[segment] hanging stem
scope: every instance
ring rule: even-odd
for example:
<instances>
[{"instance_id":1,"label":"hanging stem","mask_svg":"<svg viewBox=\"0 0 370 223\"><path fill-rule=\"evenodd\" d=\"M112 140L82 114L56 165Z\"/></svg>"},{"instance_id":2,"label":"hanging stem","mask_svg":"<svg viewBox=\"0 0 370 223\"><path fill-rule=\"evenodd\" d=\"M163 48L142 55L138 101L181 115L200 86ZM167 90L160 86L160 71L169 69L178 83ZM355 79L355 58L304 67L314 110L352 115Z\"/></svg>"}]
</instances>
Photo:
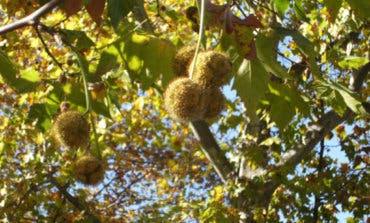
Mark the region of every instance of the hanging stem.
<instances>
[{"instance_id":1,"label":"hanging stem","mask_svg":"<svg viewBox=\"0 0 370 223\"><path fill-rule=\"evenodd\" d=\"M96 150L97 150L95 155L96 155L97 158L100 159L102 158L102 156L98 140L98 135L96 129L94 118L91 112L90 114L90 121L92 126L94 137L94 142L96 146Z\"/></svg>"},{"instance_id":2,"label":"hanging stem","mask_svg":"<svg viewBox=\"0 0 370 223\"><path fill-rule=\"evenodd\" d=\"M205 0L201 0L200 11L200 21L199 36L197 44L193 61L193 63L192 63L189 75L189 78L192 79L195 67L196 62L200 47L203 35L204 35L204 24Z\"/></svg>"},{"instance_id":3,"label":"hanging stem","mask_svg":"<svg viewBox=\"0 0 370 223\"><path fill-rule=\"evenodd\" d=\"M96 154L97 158L101 158L101 153L98 141L98 135L96 130L95 121L91 112L91 98L90 93L88 89L88 85L87 80L88 71L85 65L82 57L78 51L71 45L69 43L69 45L75 54L81 70L81 72L83 79L84 90L85 94L86 106L86 110L84 114L85 115L90 112L90 120L92 126L94 137L94 142L97 150L95 156Z\"/></svg>"},{"instance_id":4,"label":"hanging stem","mask_svg":"<svg viewBox=\"0 0 370 223\"><path fill-rule=\"evenodd\" d=\"M83 60L79 52L73 47L72 49L76 55L77 59L78 62L80 67L83 80L84 89L85 95L86 106L86 110L84 114L85 115L90 112L91 108L91 99L90 94L88 90L87 76L88 72L86 69L85 65L83 62Z\"/></svg>"}]
</instances>

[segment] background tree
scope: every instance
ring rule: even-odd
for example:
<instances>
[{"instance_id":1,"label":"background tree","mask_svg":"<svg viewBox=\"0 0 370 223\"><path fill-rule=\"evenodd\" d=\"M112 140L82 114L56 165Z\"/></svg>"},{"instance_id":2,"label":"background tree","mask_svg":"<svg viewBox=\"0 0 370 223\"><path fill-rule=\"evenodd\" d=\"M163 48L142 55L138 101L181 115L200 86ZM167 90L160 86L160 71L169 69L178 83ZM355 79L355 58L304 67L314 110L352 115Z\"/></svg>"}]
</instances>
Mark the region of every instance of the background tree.
<instances>
[{"instance_id":1,"label":"background tree","mask_svg":"<svg viewBox=\"0 0 370 223\"><path fill-rule=\"evenodd\" d=\"M0 156L0 216L4 222L219 222L338 222L337 213L350 212L349 222L363 222L369 214L369 92L368 88L370 27L368 15L370 3L356 0L329 0L309 1L303 0L194 1L72 0L34 0L20 1L0 0L0 73L1 77ZM162 93L170 81L177 75L172 68L176 50L183 45L194 44L200 39L202 49L225 51L231 59L233 68L229 87L224 88L227 98L227 106L218 120L211 123L199 121L180 123L170 119L162 107ZM72 109L83 113L91 125L90 146L86 149L73 149L57 145L50 135L52 124L60 112L60 103L68 100ZM78 156L89 153L107 163L104 181L96 186L86 186L77 182L73 174L73 164ZM331 155L336 153L342 154L341 161Z\"/></svg>"}]
</instances>

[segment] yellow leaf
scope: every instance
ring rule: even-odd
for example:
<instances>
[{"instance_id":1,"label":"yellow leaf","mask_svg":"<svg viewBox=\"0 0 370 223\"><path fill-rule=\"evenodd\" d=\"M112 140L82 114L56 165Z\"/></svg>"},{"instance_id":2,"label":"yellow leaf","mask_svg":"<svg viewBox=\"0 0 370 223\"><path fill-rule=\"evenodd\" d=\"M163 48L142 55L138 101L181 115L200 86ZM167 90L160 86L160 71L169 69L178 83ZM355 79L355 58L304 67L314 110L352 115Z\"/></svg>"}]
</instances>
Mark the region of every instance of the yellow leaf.
<instances>
[{"instance_id":1,"label":"yellow leaf","mask_svg":"<svg viewBox=\"0 0 370 223\"><path fill-rule=\"evenodd\" d=\"M220 201L224 198L223 187L220 185L217 186L213 189L212 194L214 201L218 202Z\"/></svg>"},{"instance_id":2,"label":"yellow leaf","mask_svg":"<svg viewBox=\"0 0 370 223\"><path fill-rule=\"evenodd\" d=\"M44 137L42 133L38 133L37 136L36 141L37 145L41 145L44 141Z\"/></svg>"}]
</instances>

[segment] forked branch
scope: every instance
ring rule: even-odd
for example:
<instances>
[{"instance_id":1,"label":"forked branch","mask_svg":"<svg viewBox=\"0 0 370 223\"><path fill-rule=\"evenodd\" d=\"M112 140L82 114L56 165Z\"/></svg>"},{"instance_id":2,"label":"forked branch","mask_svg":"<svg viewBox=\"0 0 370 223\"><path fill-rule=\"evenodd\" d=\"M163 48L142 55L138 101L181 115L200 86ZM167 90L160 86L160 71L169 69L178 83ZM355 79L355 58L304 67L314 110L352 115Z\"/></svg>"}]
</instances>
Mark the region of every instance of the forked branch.
<instances>
[{"instance_id":1,"label":"forked branch","mask_svg":"<svg viewBox=\"0 0 370 223\"><path fill-rule=\"evenodd\" d=\"M34 12L27 16L10 24L0 27L0 35L3 34L10 32L23 27L35 25L40 18L42 16L46 14L50 11L56 6L60 4L63 0L52 0L41 7Z\"/></svg>"},{"instance_id":2,"label":"forked branch","mask_svg":"<svg viewBox=\"0 0 370 223\"><path fill-rule=\"evenodd\" d=\"M82 212L84 212L85 215L88 216L93 223L99 223L101 222L98 217L93 214L86 205L82 203L79 199L75 197L68 192L66 187L62 186L54 177L50 176L49 179L52 184L57 187L57 188L70 203L76 208Z\"/></svg>"}]
</instances>

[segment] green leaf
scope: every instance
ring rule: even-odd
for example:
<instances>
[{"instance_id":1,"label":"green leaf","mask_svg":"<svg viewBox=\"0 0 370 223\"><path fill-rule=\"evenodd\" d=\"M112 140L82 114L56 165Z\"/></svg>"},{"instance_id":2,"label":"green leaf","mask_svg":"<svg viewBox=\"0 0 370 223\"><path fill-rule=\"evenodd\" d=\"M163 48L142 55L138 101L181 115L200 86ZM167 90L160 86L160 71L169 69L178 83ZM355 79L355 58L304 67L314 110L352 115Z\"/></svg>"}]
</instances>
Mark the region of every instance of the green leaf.
<instances>
[{"instance_id":1,"label":"green leaf","mask_svg":"<svg viewBox=\"0 0 370 223\"><path fill-rule=\"evenodd\" d=\"M34 91L36 87L39 83L41 80L39 76L39 73L31 68L28 69L20 71L20 80L17 84L17 88L22 89L19 91L25 92L29 92Z\"/></svg>"},{"instance_id":2,"label":"green leaf","mask_svg":"<svg viewBox=\"0 0 370 223\"><path fill-rule=\"evenodd\" d=\"M108 0L108 15L110 18L112 24L115 29L117 28L120 21L123 18L132 10L135 4L135 0L124 0L126 1L120 0Z\"/></svg>"},{"instance_id":3,"label":"green leaf","mask_svg":"<svg viewBox=\"0 0 370 223\"><path fill-rule=\"evenodd\" d=\"M87 36L85 32L81 31L74 30L62 29L61 31L64 35L66 39L69 43L74 44L77 49L77 50L86 49L87 49L95 45L93 41Z\"/></svg>"},{"instance_id":4,"label":"green leaf","mask_svg":"<svg viewBox=\"0 0 370 223\"><path fill-rule=\"evenodd\" d=\"M267 84L268 82L268 74L262 65L258 60L251 60L253 61L244 60L239 69L236 76L233 87L237 92L238 96L242 99L247 109L248 114L252 117L254 117L257 106L261 99L263 99L265 95L265 92L268 88Z\"/></svg>"},{"instance_id":5,"label":"green leaf","mask_svg":"<svg viewBox=\"0 0 370 223\"><path fill-rule=\"evenodd\" d=\"M306 21L304 22L310 23L310 21L307 17L303 7L302 2L301 0L295 0L294 3L293 7L295 15L301 20Z\"/></svg>"},{"instance_id":6,"label":"green leaf","mask_svg":"<svg viewBox=\"0 0 370 223\"><path fill-rule=\"evenodd\" d=\"M287 36L291 36L296 43L299 49L303 54L309 58L309 62L311 70L312 71L314 75L321 76L319 68L316 63L316 58L319 55L315 50L313 43L310 41L304 36L299 32L291 30L281 27L276 27L275 30L279 36L283 37Z\"/></svg>"},{"instance_id":7,"label":"green leaf","mask_svg":"<svg viewBox=\"0 0 370 223\"><path fill-rule=\"evenodd\" d=\"M47 104L41 104L38 103L31 105L29 112L27 114L27 122L32 122L36 121L36 127L37 127L44 132L50 129L51 123L51 117L57 112L58 108L58 106Z\"/></svg>"},{"instance_id":8,"label":"green leaf","mask_svg":"<svg viewBox=\"0 0 370 223\"><path fill-rule=\"evenodd\" d=\"M358 69L370 61L368 59L364 57L348 56L343 59L345 60L340 61L338 64L341 68L346 69Z\"/></svg>"},{"instance_id":9,"label":"green leaf","mask_svg":"<svg viewBox=\"0 0 370 223\"><path fill-rule=\"evenodd\" d=\"M334 22L337 16L343 0L324 0L323 3L326 7L327 8L329 13L330 13L331 19L330 17L330 22Z\"/></svg>"},{"instance_id":10,"label":"green leaf","mask_svg":"<svg viewBox=\"0 0 370 223\"><path fill-rule=\"evenodd\" d=\"M20 93L25 93L29 92L34 91L36 87L40 81L39 73L31 68L29 69L18 71L16 68L7 56L1 50L0 52L0 74L3 80L6 84L17 92ZM16 74L19 72L19 75Z\"/></svg>"},{"instance_id":11,"label":"green leaf","mask_svg":"<svg viewBox=\"0 0 370 223\"><path fill-rule=\"evenodd\" d=\"M144 67L145 70L149 70L150 72L148 77L154 81L162 74L162 85L165 87L174 76L173 70L172 69L173 59L175 55L175 49L174 45L170 42L162 39L156 38L152 38L151 40L141 53L143 53Z\"/></svg>"},{"instance_id":12,"label":"green leaf","mask_svg":"<svg viewBox=\"0 0 370 223\"><path fill-rule=\"evenodd\" d=\"M220 43L218 47L229 55L230 60L233 64L232 69L233 69L232 73L237 73L240 65L242 64L246 50L245 47L241 47L240 44L238 44L233 35L229 34L226 32L224 32L221 38Z\"/></svg>"},{"instance_id":13,"label":"green leaf","mask_svg":"<svg viewBox=\"0 0 370 223\"><path fill-rule=\"evenodd\" d=\"M354 112L358 114L360 114L364 116L367 116L367 114L356 94L347 88L340 84L332 81L330 80L326 80L320 79L322 80L317 80L317 84L320 89L321 87L321 93L326 87L326 92L336 91L338 93L336 93L330 97L327 98L327 100L331 100L330 105L334 103L332 100L336 100L337 105L334 107L333 105L333 109L340 114L340 113L344 113L344 112L340 110L339 111L337 106L341 104L343 100L347 106ZM339 97L340 94L342 98Z\"/></svg>"},{"instance_id":14,"label":"green leaf","mask_svg":"<svg viewBox=\"0 0 370 223\"><path fill-rule=\"evenodd\" d=\"M282 143L281 142L279 138L275 137L270 137L266 139L259 144L261 146L270 146L274 144L278 145Z\"/></svg>"},{"instance_id":15,"label":"green leaf","mask_svg":"<svg viewBox=\"0 0 370 223\"><path fill-rule=\"evenodd\" d=\"M295 114L294 107L287 101L281 98L277 97L273 97L271 101L271 118L276 124L279 129L283 129L287 126L294 116Z\"/></svg>"},{"instance_id":16,"label":"green leaf","mask_svg":"<svg viewBox=\"0 0 370 223\"><path fill-rule=\"evenodd\" d=\"M269 87L270 92L269 96L271 108L270 113L271 119L277 124L278 128L282 129L286 127L286 126L298 112L305 116L309 116L309 107L307 103L303 99L300 92L285 85L277 84L273 83L269 83L268 87Z\"/></svg>"},{"instance_id":17,"label":"green leaf","mask_svg":"<svg viewBox=\"0 0 370 223\"><path fill-rule=\"evenodd\" d=\"M290 0L274 0L274 6L279 13L283 15L285 13L289 6L290 2Z\"/></svg>"},{"instance_id":18,"label":"green leaf","mask_svg":"<svg viewBox=\"0 0 370 223\"><path fill-rule=\"evenodd\" d=\"M117 67L118 67L117 56L106 51L104 51L101 55L99 62L99 63L96 70L95 75L100 76L113 69Z\"/></svg>"},{"instance_id":19,"label":"green leaf","mask_svg":"<svg viewBox=\"0 0 370 223\"><path fill-rule=\"evenodd\" d=\"M267 71L272 73L276 76L283 79L291 79L291 76L289 76L286 70L280 64L276 59L276 55L275 44L277 40L276 36L271 33L268 35L262 34L264 33L259 33L257 37L256 38L256 44L257 56L260 60Z\"/></svg>"},{"instance_id":20,"label":"green leaf","mask_svg":"<svg viewBox=\"0 0 370 223\"><path fill-rule=\"evenodd\" d=\"M366 20L370 20L369 18L370 6L370 1L366 0L346 0L350 6L358 16Z\"/></svg>"},{"instance_id":21,"label":"green leaf","mask_svg":"<svg viewBox=\"0 0 370 223\"><path fill-rule=\"evenodd\" d=\"M130 79L138 81L142 84L143 89L150 87L162 75L162 85L166 86L170 80L174 77L174 74L172 68L173 59L175 54L175 46L171 42L149 35L145 35L133 34L128 40L124 42L123 56L125 60L130 71Z\"/></svg>"},{"instance_id":22,"label":"green leaf","mask_svg":"<svg viewBox=\"0 0 370 223\"><path fill-rule=\"evenodd\" d=\"M73 105L77 106L80 111L85 111L85 105L86 107L85 100L85 95L83 86L79 84L75 83L68 83L64 85L58 84L54 84L54 89L49 93L47 101L48 104L60 106L58 105L63 101L67 101L71 103ZM102 115L109 118L110 116L109 108L103 103L99 101L93 100L91 102L91 106L92 110L98 114Z\"/></svg>"}]
</instances>

